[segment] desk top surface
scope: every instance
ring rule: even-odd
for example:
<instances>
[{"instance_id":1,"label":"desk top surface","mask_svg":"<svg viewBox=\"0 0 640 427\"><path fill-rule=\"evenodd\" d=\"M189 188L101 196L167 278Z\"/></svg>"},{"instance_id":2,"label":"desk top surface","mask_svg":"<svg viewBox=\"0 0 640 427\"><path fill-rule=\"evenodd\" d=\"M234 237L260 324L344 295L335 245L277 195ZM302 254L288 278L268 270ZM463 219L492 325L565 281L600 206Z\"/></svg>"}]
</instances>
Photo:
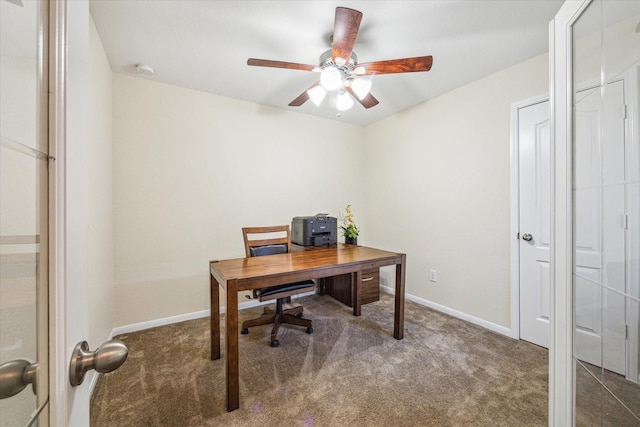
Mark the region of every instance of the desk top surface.
<instances>
[{"instance_id":1,"label":"desk top surface","mask_svg":"<svg viewBox=\"0 0 640 427\"><path fill-rule=\"evenodd\" d=\"M362 246L346 245L339 243L338 244L306 251L257 257L230 259L210 262L210 273L220 280L236 279L240 281L250 281L257 278L263 279L270 276L294 275L299 274L312 278L327 277L336 274L338 269L343 272L356 271L365 267L378 267L386 265L400 264L402 260L402 254Z\"/></svg>"}]
</instances>

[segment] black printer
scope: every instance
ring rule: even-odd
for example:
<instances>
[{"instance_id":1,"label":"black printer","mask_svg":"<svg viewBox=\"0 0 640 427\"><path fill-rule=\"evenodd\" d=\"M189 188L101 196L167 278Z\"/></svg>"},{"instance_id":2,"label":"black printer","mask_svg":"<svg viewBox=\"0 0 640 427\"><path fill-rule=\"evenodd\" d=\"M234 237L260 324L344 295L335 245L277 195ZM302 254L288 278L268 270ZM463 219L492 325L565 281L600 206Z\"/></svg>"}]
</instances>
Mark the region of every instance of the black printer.
<instances>
[{"instance_id":1,"label":"black printer","mask_svg":"<svg viewBox=\"0 0 640 427\"><path fill-rule=\"evenodd\" d=\"M295 217L293 218L291 227L292 233L291 239L292 243L304 246L318 246L335 244L337 240L337 218L328 216L328 214L316 214L315 216Z\"/></svg>"}]
</instances>

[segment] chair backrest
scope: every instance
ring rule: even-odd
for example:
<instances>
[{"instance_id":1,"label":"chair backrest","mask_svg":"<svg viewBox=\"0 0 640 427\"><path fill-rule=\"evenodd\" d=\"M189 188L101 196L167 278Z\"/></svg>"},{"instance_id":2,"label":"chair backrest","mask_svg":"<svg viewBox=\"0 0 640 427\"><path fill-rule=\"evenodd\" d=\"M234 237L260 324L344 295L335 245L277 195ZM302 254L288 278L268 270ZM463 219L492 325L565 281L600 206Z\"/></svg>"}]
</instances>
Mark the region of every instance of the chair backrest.
<instances>
[{"instance_id":1,"label":"chair backrest","mask_svg":"<svg viewBox=\"0 0 640 427\"><path fill-rule=\"evenodd\" d=\"M246 255L247 257L267 255L290 252L291 245L290 234L290 225L283 225L279 226L253 227L242 227Z\"/></svg>"}]
</instances>

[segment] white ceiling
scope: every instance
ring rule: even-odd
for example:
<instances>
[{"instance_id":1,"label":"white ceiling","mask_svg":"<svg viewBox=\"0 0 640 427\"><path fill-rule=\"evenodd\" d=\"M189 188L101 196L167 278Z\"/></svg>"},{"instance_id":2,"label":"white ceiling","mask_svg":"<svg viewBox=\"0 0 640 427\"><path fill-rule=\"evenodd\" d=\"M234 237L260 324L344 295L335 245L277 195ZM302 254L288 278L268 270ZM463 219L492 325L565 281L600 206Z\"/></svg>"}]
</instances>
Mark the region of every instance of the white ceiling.
<instances>
[{"instance_id":1,"label":"white ceiling","mask_svg":"<svg viewBox=\"0 0 640 427\"><path fill-rule=\"evenodd\" d=\"M113 72L136 76L135 63L152 65L156 72L152 80L208 92L227 97L361 125L369 124L539 54L548 51L548 24L562 4L562 0L334 1L248 1L182 0L91 0L91 12ZM326 100L319 108L309 101L300 107L288 107L288 103L318 80L318 74L304 71L246 66L249 57L317 65L319 55L328 49L337 5L362 11L363 17L354 49L360 63L427 55L434 56L433 66L430 72L373 76L371 92L381 103L367 111L357 103L339 117Z\"/></svg>"}]
</instances>

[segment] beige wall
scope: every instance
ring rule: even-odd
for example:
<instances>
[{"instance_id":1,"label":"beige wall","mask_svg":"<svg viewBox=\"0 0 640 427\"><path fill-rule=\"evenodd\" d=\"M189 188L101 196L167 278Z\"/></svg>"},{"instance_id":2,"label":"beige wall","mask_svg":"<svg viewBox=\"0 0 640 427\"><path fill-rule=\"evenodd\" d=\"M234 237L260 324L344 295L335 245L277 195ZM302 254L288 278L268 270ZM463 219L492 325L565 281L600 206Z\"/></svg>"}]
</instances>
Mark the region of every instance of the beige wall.
<instances>
[{"instance_id":1,"label":"beige wall","mask_svg":"<svg viewBox=\"0 0 640 427\"><path fill-rule=\"evenodd\" d=\"M351 202L362 229L360 243L408 253L407 294L505 328L510 328L509 230L510 104L548 92L548 55L542 55L446 94L431 101L364 128L239 101L115 73L113 87L114 181L115 327L208 309L207 263L210 259L243 256L240 227L290 222L293 216L327 212L335 216ZM437 269L438 282L428 281L428 269ZM390 270L383 271L383 285L393 283ZM286 166L272 168L274 160Z\"/></svg>"},{"instance_id":2,"label":"beige wall","mask_svg":"<svg viewBox=\"0 0 640 427\"><path fill-rule=\"evenodd\" d=\"M88 211L89 219L89 284L88 300L89 308L89 341L92 349L102 343L109 335L113 328L113 230L112 163L112 73L94 23L91 19L89 38L89 105L87 130L88 134L88 178L90 183L88 193L89 207Z\"/></svg>"},{"instance_id":3,"label":"beige wall","mask_svg":"<svg viewBox=\"0 0 640 427\"><path fill-rule=\"evenodd\" d=\"M373 246L381 246L407 253L406 292L414 296L499 326L510 327L510 249L509 245L510 133L510 106L515 102L548 92L548 60L545 54L472 83L423 104L367 127L365 131L365 209L367 216L367 241ZM435 283L428 281L430 269L436 269L438 279ZM390 273L385 271L383 282L392 283Z\"/></svg>"},{"instance_id":4,"label":"beige wall","mask_svg":"<svg viewBox=\"0 0 640 427\"><path fill-rule=\"evenodd\" d=\"M114 191L115 327L208 309L208 262L213 259L244 256L241 226L288 224L294 216L326 212L336 216L350 202L357 215L364 212L364 190L363 131L360 127L267 107L114 73L113 88L113 179Z\"/></svg>"}]
</instances>

